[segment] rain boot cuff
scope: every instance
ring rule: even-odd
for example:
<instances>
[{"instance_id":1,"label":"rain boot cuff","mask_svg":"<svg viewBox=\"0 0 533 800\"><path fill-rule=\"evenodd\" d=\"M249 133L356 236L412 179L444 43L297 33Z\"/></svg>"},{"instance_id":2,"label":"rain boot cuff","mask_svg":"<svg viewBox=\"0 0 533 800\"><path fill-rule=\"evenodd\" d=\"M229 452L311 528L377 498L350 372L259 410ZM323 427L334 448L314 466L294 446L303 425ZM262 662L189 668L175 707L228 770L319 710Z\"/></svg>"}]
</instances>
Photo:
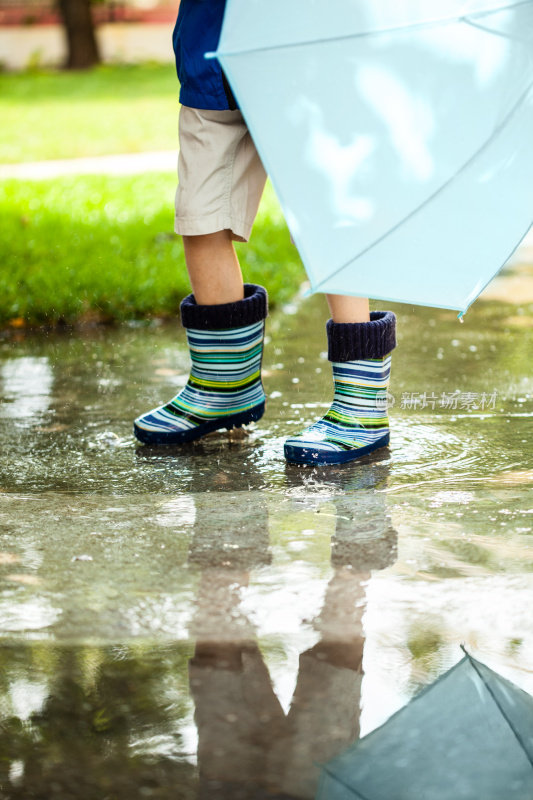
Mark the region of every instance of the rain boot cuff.
<instances>
[{"instance_id":1,"label":"rain boot cuff","mask_svg":"<svg viewBox=\"0 0 533 800\"><path fill-rule=\"evenodd\" d=\"M265 319L268 313L268 300L266 291L262 286L251 284L244 284L244 299L231 303L212 305L197 305L193 294L188 295L181 303L181 319L183 327L201 330L220 330L244 327L258 322Z\"/></svg>"},{"instance_id":2,"label":"rain boot cuff","mask_svg":"<svg viewBox=\"0 0 533 800\"><path fill-rule=\"evenodd\" d=\"M343 362L384 357L392 351L396 345L396 338L395 334L396 320L394 313L386 311L376 311L370 313L370 322L358 323L335 323L331 318L327 324L328 352L328 359L333 362Z\"/></svg>"}]
</instances>

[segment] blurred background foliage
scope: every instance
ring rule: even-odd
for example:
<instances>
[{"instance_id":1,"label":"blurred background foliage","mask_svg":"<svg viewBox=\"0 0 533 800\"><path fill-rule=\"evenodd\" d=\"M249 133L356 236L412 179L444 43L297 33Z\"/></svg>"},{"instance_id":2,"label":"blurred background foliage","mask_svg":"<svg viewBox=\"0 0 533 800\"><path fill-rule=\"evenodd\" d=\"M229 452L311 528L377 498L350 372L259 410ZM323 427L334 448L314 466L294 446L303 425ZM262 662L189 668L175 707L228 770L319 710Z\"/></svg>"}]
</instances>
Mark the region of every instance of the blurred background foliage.
<instances>
[{"instance_id":1,"label":"blurred background foliage","mask_svg":"<svg viewBox=\"0 0 533 800\"><path fill-rule=\"evenodd\" d=\"M145 64L141 65L106 65L84 72L31 70L17 73L0 73L0 111L3 135L0 139L0 163L14 163L112 154L175 149L177 144L179 102L179 85L172 65Z\"/></svg>"},{"instance_id":2,"label":"blurred background foliage","mask_svg":"<svg viewBox=\"0 0 533 800\"><path fill-rule=\"evenodd\" d=\"M169 172L126 176L76 175L45 180L0 179L0 212L4 224L0 245L0 325L18 327L64 323L107 322L178 314L179 302L189 291L181 241L173 232L173 203L176 180L173 170L177 158L178 86L173 65L148 64L131 66L101 66L85 71L32 71L0 74L0 111L4 135L0 144L0 165L85 156L169 150ZM271 186L267 187L250 244L238 247L246 280L267 285L273 306L291 300L305 276Z\"/></svg>"},{"instance_id":3,"label":"blurred background foliage","mask_svg":"<svg viewBox=\"0 0 533 800\"><path fill-rule=\"evenodd\" d=\"M0 181L0 212L3 222L0 280L0 322L18 327L27 324L45 324L127 320L150 316L177 315L180 300L190 291L185 266L181 241L173 232L173 199L175 180L173 175L150 173L131 177L101 176L73 176L44 181ZM267 284L274 304L290 300L303 278L303 271L272 190L268 186L250 245L237 245L246 280Z\"/></svg>"},{"instance_id":4,"label":"blurred background foliage","mask_svg":"<svg viewBox=\"0 0 533 800\"><path fill-rule=\"evenodd\" d=\"M134 800L149 797L160 798L172 796L176 800L192 800L195 768L190 762L181 732L191 723L192 709L187 693L187 664L192 648L187 644L155 648L152 644L116 645L51 646L33 643L22 646L4 646L0 651L0 708L2 719L0 730L0 795L11 799L54 798L61 800L76 797Z\"/></svg>"}]
</instances>

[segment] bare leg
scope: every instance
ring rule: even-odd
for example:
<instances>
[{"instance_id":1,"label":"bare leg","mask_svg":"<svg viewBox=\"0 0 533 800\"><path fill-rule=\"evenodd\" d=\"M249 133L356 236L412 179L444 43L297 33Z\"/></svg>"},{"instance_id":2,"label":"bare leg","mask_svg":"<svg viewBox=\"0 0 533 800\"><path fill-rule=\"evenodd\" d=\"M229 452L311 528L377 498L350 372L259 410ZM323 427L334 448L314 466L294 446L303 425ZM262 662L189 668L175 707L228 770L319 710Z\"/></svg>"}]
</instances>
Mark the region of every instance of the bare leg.
<instances>
[{"instance_id":1,"label":"bare leg","mask_svg":"<svg viewBox=\"0 0 533 800\"><path fill-rule=\"evenodd\" d=\"M193 236L183 236L186 263L195 299L199 305L214 305L234 302L244 299L242 274L229 229L210 234Z\"/></svg>"},{"instance_id":2,"label":"bare leg","mask_svg":"<svg viewBox=\"0 0 533 800\"><path fill-rule=\"evenodd\" d=\"M358 323L370 321L369 310L369 302L367 298L354 297L342 295L326 294L327 300L333 320L337 323Z\"/></svg>"}]
</instances>

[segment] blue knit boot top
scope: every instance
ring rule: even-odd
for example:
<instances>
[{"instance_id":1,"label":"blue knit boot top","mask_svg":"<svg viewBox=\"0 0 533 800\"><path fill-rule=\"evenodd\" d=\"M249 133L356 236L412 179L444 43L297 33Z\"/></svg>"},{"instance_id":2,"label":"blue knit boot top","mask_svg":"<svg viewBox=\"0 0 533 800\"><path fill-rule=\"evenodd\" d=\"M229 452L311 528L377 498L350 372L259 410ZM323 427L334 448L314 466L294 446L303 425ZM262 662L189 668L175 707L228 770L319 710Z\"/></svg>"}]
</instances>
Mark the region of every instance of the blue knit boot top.
<instances>
[{"instance_id":1,"label":"blue knit boot top","mask_svg":"<svg viewBox=\"0 0 533 800\"><path fill-rule=\"evenodd\" d=\"M191 441L221 428L229 429L260 419L264 412L265 398L261 378L261 368L264 333L264 323L267 313L267 296L264 288L246 283L244 300L233 303L210 306L197 306L192 295L186 297L181 306L182 322L186 329L192 365L188 381L184 389L169 402L154 409L137 418L134 423L134 434L140 441L150 444L177 444Z\"/></svg>"},{"instance_id":2,"label":"blue knit boot top","mask_svg":"<svg viewBox=\"0 0 533 800\"><path fill-rule=\"evenodd\" d=\"M324 416L297 436L287 440L284 447L286 459L290 462L304 464L334 464L354 460L389 443L389 422L387 414L387 391L389 382L391 362L390 353L395 346L395 315L390 312L372 312L370 322L349 324L328 322L328 358L332 362L334 385L334 397L332 405Z\"/></svg>"}]
</instances>

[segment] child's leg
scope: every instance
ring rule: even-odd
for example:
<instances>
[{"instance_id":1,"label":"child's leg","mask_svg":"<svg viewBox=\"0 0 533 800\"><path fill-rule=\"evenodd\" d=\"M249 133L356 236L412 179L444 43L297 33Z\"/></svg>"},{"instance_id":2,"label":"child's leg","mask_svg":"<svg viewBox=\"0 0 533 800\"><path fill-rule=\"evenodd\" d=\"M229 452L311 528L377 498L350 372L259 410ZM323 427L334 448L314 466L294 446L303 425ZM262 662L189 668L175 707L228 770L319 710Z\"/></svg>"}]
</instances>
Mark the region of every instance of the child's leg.
<instances>
[{"instance_id":1,"label":"child's leg","mask_svg":"<svg viewBox=\"0 0 533 800\"><path fill-rule=\"evenodd\" d=\"M135 435L143 442L154 444L176 444L194 440L212 431L244 424L259 419L264 412L265 396L261 381L261 359L267 303L266 291L261 287L250 284L243 285L240 267L233 245L233 240L247 241L258 207L266 176L240 111L206 111L182 107L180 117L179 185L176 195L175 231L183 236L186 261L193 291L181 304L182 325L186 328L192 363L191 373L184 389L168 402L138 417L134 424Z\"/></svg>"},{"instance_id":2,"label":"child's leg","mask_svg":"<svg viewBox=\"0 0 533 800\"><path fill-rule=\"evenodd\" d=\"M340 295L327 294L326 296L333 321L337 323L358 323L370 321L369 310L369 302L368 298L355 297Z\"/></svg>"},{"instance_id":3,"label":"child's leg","mask_svg":"<svg viewBox=\"0 0 533 800\"><path fill-rule=\"evenodd\" d=\"M243 299L244 295L242 274L233 243L231 231L225 230L214 233L192 236L183 236L186 263L193 293L196 301L199 305L210 305L236 302Z\"/></svg>"}]
</instances>

